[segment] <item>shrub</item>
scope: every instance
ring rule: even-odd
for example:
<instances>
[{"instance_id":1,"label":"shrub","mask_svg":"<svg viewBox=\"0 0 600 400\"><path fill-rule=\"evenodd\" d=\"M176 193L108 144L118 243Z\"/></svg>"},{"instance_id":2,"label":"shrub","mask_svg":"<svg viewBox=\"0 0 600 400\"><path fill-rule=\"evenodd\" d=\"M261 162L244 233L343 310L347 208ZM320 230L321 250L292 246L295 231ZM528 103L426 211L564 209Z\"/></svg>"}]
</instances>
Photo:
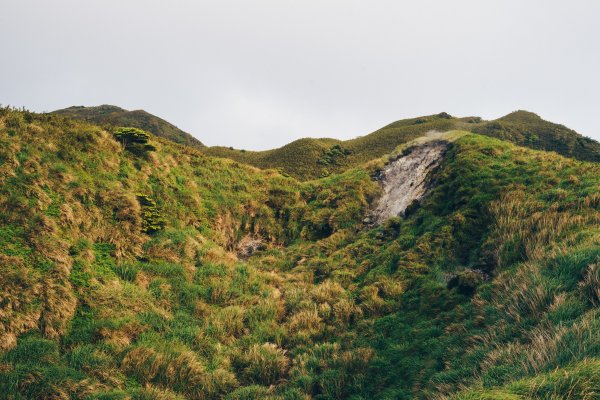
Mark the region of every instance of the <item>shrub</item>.
<instances>
[{"instance_id":1,"label":"shrub","mask_svg":"<svg viewBox=\"0 0 600 400\"><path fill-rule=\"evenodd\" d=\"M325 166L330 165L338 165L343 162L348 155L352 154L351 150L343 148L340 144L336 144L327 150L323 152L322 156L317 160L317 164Z\"/></svg>"},{"instance_id":2,"label":"shrub","mask_svg":"<svg viewBox=\"0 0 600 400\"><path fill-rule=\"evenodd\" d=\"M137 194L137 198L142 208L142 231L145 233L154 233L161 230L166 226L166 222L162 214L158 209L156 203L150 196L142 194Z\"/></svg>"},{"instance_id":3,"label":"shrub","mask_svg":"<svg viewBox=\"0 0 600 400\"><path fill-rule=\"evenodd\" d=\"M142 155L149 151L155 151L156 149L153 145L149 144L150 134L140 129L131 127L122 127L116 129L113 134L116 140L120 142L125 149L137 155Z\"/></svg>"},{"instance_id":4,"label":"shrub","mask_svg":"<svg viewBox=\"0 0 600 400\"><path fill-rule=\"evenodd\" d=\"M24 118L22 113L21 113L11 112L13 113L9 113L7 118L5 119L5 123L8 128L15 129L21 128L24 122Z\"/></svg>"},{"instance_id":5,"label":"shrub","mask_svg":"<svg viewBox=\"0 0 600 400\"><path fill-rule=\"evenodd\" d=\"M126 147L127 146L135 143L140 144L145 144L149 142L150 134L140 129L131 127L122 127L117 129L114 133L114 137Z\"/></svg>"}]
</instances>

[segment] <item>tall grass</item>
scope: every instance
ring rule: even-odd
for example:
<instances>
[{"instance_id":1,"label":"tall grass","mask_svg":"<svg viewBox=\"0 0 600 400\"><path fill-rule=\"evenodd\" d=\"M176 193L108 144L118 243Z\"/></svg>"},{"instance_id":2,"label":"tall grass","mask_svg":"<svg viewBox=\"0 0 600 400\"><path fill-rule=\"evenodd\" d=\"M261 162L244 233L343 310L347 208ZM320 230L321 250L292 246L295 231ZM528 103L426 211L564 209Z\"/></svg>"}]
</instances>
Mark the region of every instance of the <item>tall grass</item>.
<instances>
[{"instance_id":1,"label":"tall grass","mask_svg":"<svg viewBox=\"0 0 600 400\"><path fill-rule=\"evenodd\" d=\"M291 398L432 398L443 395L471 396L461 389L524 396L589 396L596 382L592 373L599 354L597 338L598 272L599 166L525 149L477 135L457 134L428 196L405 219L396 218L379 227L363 226L363 218L379 189L366 169L360 168L302 183L273 171L261 171L232 161L216 159L156 137L149 137L155 150L137 155L123 149L108 130L59 116L34 114L0 109L0 390L11 398L130 398L134 399ZM422 129L464 122L437 116L423 122L409 121L393 125L368 139L357 139L352 146L380 152L393 139L422 133ZM143 229L146 199L165 220L159 230ZM247 237L262 241L259 250L248 259L237 256L238 244ZM469 291L447 284L453 279L468 280ZM364 156L356 151L347 155L348 166Z\"/></svg>"}]
</instances>

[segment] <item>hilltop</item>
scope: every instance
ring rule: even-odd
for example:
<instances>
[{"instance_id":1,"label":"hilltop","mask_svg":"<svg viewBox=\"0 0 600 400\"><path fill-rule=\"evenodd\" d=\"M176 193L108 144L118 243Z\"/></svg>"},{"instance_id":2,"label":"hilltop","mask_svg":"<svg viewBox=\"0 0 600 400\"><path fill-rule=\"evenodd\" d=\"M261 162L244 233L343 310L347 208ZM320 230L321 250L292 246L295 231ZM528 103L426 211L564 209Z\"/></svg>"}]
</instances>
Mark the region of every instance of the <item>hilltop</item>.
<instances>
[{"instance_id":1,"label":"hilltop","mask_svg":"<svg viewBox=\"0 0 600 400\"><path fill-rule=\"evenodd\" d=\"M519 145L541 150L554 151L560 154L586 161L600 161L600 143L580 135L576 132L564 126L545 121L532 112L518 111L493 121L483 121L477 117L455 118L446 113L401 120L392 123L370 134L350 140L322 139L305 138L293 142L280 148L266 151L248 151L222 147L212 147L205 149L207 155L229 158L262 168L275 168L302 180L313 179L341 172L392 152L398 146L430 132L444 132L452 130L464 130L506 140Z\"/></svg>"},{"instance_id":2,"label":"hilltop","mask_svg":"<svg viewBox=\"0 0 600 400\"><path fill-rule=\"evenodd\" d=\"M181 130L174 125L162 119L143 110L139 110L129 111L119 107L111 105L101 105L92 107L78 106L74 106L67 108L53 111L54 114L64 115L69 117L86 121L100 125L121 126L128 126L143 129L152 133L157 136L165 138L177 143L182 144L201 149L205 147L201 142L190 134Z\"/></svg>"},{"instance_id":3,"label":"hilltop","mask_svg":"<svg viewBox=\"0 0 600 400\"><path fill-rule=\"evenodd\" d=\"M600 144L592 139L580 135L576 132L562 125L549 122L544 120L534 113L520 110L493 121L474 127L472 131L512 142L524 146L541 150L554 151L563 155L587 161L600 161Z\"/></svg>"},{"instance_id":4,"label":"hilltop","mask_svg":"<svg viewBox=\"0 0 600 400\"><path fill-rule=\"evenodd\" d=\"M554 151L560 154L586 161L600 161L600 143L581 135L565 126L546 121L533 113L525 111L516 111L493 121L485 121L478 117L454 117L444 112L432 115L400 120L387 125L369 134L348 140L341 140L330 138L304 138L296 140L280 148L262 151L251 151L220 146L206 147L197 139L168 122L142 110L128 111L116 106L103 105L94 107L73 106L53 113L108 126L131 126L146 130L160 137L201 150L209 156L228 158L263 169L276 169L283 173L301 180L315 179L342 172L383 156L392 152L400 145L433 132L446 132L452 130L463 130L501 139L523 146L539 150Z\"/></svg>"},{"instance_id":5,"label":"hilltop","mask_svg":"<svg viewBox=\"0 0 600 400\"><path fill-rule=\"evenodd\" d=\"M0 391L10 399L432 399L596 399L600 385L600 308L600 164L516 145L511 142L462 130L426 137L419 134L415 125L470 124L438 116L419 124L403 121L387 126L373 138L405 136L405 142L394 153L374 159L356 153L359 148L386 148L388 139L359 138L330 155L357 158L339 173L305 183L271 170L262 170L132 129L118 131L53 114L37 114L0 109L0 297ZM402 208L403 217L380 218L377 224L365 223L387 186L402 182L415 172L406 165L430 158L434 161L421 175L413 202ZM530 122L519 114L504 121L507 131ZM549 133L543 140L561 149L563 137ZM341 142L320 140L322 148L330 149Z\"/></svg>"}]
</instances>

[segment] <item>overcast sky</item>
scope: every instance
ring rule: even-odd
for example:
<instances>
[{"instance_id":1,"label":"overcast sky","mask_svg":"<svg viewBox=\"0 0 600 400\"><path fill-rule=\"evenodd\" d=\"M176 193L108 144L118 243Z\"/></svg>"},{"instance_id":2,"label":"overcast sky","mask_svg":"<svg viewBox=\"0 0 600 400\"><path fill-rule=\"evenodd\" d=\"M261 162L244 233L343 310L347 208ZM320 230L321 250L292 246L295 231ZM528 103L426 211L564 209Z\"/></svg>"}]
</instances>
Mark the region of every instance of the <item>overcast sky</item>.
<instances>
[{"instance_id":1,"label":"overcast sky","mask_svg":"<svg viewBox=\"0 0 600 400\"><path fill-rule=\"evenodd\" d=\"M144 109L171 122L208 144L250 149L275 148L301 136L349 138L368 133L395 120L445 111L458 116L477 115L490 120L520 108L533 111L545 118L568 126L600 141L600 0L489 0L383 1L189 0L0 0L0 104L26 107L35 111L48 111L73 105L113 104L128 109Z\"/></svg>"}]
</instances>

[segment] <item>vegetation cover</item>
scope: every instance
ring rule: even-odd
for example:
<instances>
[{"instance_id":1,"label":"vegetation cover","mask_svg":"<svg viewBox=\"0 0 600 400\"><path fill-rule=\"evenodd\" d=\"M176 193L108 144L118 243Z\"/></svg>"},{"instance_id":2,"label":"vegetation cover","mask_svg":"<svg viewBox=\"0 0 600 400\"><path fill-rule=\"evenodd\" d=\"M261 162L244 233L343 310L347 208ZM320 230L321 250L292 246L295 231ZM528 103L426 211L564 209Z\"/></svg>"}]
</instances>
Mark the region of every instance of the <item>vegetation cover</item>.
<instances>
[{"instance_id":1,"label":"vegetation cover","mask_svg":"<svg viewBox=\"0 0 600 400\"><path fill-rule=\"evenodd\" d=\"M153 133L154 135L168 139L176 143L187 145L196 148L201 149L205 147L200 141L190 134L181 130L174 125L162 119L143 110L137 110L129 111L119 107L110 105L103 105L94 107L74 106L54 111L53 113L87 121L92 123L109 127L117 127L122 126L138 128Z\"/></svg>"},{"instance_id":2,"label":"vegetation cover","mask_svg":"<svg viewBox=\"0 0 600 400\"><path fill-rule=\"evenodd\" d=\"M53 114L37 114L5 108L0 110L0 393L8 399L593 399L600 396L600 163L593 162L596 143L549 133L543 144L572 157L518 146L520 140L491 133L450 132L441 136L450 143L442 161L431 177L429 193L402 218L392 218L377 227L362 222L382 189L373 177L388 160L390 139L405 135L395 158L434 130L448 131L460 123L481 127L488 123L461 121L442 115L402 122L350 143L327 140L305 142L318 160L326 158L329 176L304 182L272 170L263 170L135 130L114 130ZM515 135L519 126L535 122L507 121L505 131ZM127 142L147 146L143 152L130 151ZM288 172L292 176L312 177L308 169Z\"/></svg>"},{"instance_id":3,"label":"vegetation cover","mask_svg":"<svg viewBox=\"0 0 600 400\"><path fill-rule=\"evenodd\" d=\"M434 115L396 121L368 135L345 141L333 139L300 139L280 148L266 151L248 151L222 147L210 147L203 150L209 155L229 158L262 168L276 168L287 174L301 180L309 180L345 171L350 168L356 168L373 159L381 157L392 152L396 147L429 133L444 132L451 130L465 130L512 142L519 145L541 150L552 151L582 160L600 162L600 143L580 135L564 126L545 121L535 114L525 111L518 111L493 121L483 121L478 117L455 118L444 112ZM336 149L342 153L336 155Z\"/></svg>"}]
</instances>

